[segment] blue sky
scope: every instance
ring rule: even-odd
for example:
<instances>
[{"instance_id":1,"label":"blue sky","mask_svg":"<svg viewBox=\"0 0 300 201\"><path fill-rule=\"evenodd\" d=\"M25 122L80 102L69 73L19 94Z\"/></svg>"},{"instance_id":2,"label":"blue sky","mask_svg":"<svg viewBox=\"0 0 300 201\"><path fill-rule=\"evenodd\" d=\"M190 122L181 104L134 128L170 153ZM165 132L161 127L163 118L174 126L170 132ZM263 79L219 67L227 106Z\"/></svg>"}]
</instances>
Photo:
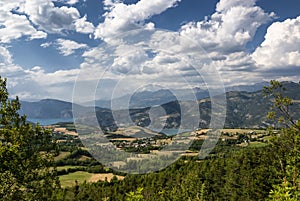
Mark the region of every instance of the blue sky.
<instances>
[{"instance_id":1,"label":"blue sky","mask_svg":"<svg viewBox=\"0 0 300 201\"><path fill-rule=\"evenodd\" d=\"M273 79L293 81L299 81L300 69L300 13L298 0L198 0L103 0L1 0L0 5L0 75L8 78L8 87L11 94L25 100L36 100L46 98L54 98L71 101L74 89L81 90L87 101L94 98L95 93L97 99L123 95L155 85L160 87L177 89L198 87L210 85L214 87L256 83Z\"/></svg>"}]
</instances>

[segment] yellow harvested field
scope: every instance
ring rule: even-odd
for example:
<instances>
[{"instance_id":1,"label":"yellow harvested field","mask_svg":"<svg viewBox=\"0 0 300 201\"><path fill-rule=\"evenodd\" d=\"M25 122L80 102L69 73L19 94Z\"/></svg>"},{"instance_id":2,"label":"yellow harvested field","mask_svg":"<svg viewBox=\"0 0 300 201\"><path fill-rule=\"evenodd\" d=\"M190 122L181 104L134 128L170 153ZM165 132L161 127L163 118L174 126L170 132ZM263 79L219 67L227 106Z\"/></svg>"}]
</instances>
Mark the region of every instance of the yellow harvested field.
<instances>
[{"instance_id":1,"label":"yellow harvested field","mask_svg":"<svg viewBox=\"0 0 300 201\"><path fill-rule=\"evenodd\" d=\"M170 139L158 139L157 142L157 144L168 144L172 142L172 140Z\"/></svg>"},{"instance_id":2,"label":"yellow harvested field","mask_svg":"<svg viewBox=\"0 0 300 201\"><path fill-rule=\"evenodd\" d=\"M208 136L204 135L200 135L202 136L198 136L197 139L200 140L204 140L208 138Z\"/></svg>"},{"instance_id":3,"label":"yellow harvested field","mask_svg":"<svg viewBox=\"0 0 300 201\"><path fill-rule=\"evenodd\" d=\"M159 134L155 132L143 127L136 126L133 126L125 128L120 128L116 131L111 134L118 134L131 136L142 131L143 132L147 133L146 134L152 135L156 135Z\"/></svg>"},{"instance_id":4,"label":"yellow harvested field","mask_svg":"<svg viewBox=\"0 0 300 201\"><path fill-rule=\"evenodd\" d=\"M195 131L197 135L200 135L205 134L210 130L212 129L202 129L200 130Z\"/></svg>"},{"instance_id":5,"label":"yellow harvested field","mask_svg":"<svg viewBox=\"0 0 300 201\"><path fill-rule=\"evenodd\" d=\"M78 133L71 131L67 131L63 134L67 135L78 136Z\"/></svg>"},{"instance_id":6,"label":"yellow harvested field","mask_svg":"<svg viewBox=\"0 0 300 201\"><path fill-rule=\"evenodd\" d=\"M67 135L78 136L78 133L74 132L75 131L70 131L65 128L61 127L56 127L58 128L54 128L53 131L55 132L59 132Z\"/></svg>"},{"instance_id":7,"label":"yellow harvested field","mask_svg":"<svg viewBox=\"0 0 300 201\"><path fill-rule=\"evenodd\" d=\"M67 131L67 129L62 127L57 127L59 128L54 128L54 132L62 132L63 133Z\"/></svg>"},{"instance_id":8,"label":"yellow harvested field","mask_svg":"<svg viewBox=\"0 0 300 201\"><path fill-rule=\"evenodd\" d=\"M183 156L189 156L190 157L197 156L200 154L197 152L192 152L190 153L184 153L180 155Z\"/></svg>"},{"instance_id":9,"label":"yellow harvested field","mask_svg":"<svg viewBox=\"0 0 300 201\"><path fill-rule=\"evenodd\" d=\"M87 181L90 182L105 181L105 180L110 181L111 181L111 179L115 176L119 179L117 180L123 180L124 178L124 176L114 175L113 173L103 173L99 174L93 174L89 180Z\"/></svg>"}]
</instances>

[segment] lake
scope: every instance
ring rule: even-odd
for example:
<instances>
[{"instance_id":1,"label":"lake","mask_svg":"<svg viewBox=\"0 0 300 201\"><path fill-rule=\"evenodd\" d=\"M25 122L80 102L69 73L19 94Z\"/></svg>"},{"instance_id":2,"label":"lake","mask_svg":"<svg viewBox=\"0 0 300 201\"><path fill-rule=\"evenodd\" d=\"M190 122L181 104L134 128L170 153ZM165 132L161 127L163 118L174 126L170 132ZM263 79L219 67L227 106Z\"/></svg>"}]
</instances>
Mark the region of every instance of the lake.
<instances>
[{"instance_id":1,"label":"lake","mask_svg":"<svg viewBox=\"0 0 300 201\"><path fill-rule=\"evenodd\" d=\"M74 122L73 118L61 118L47 119L31 118L27 118L27 121L29 121L33 123L38 123L43 126L55 124L59 122ZM190 132L192 130L184 129L166 129L160 130L153 128L148 128L151 130L157 132L161 132L169 136L170 136L186 132Z\"/></svg>"}]
</instances>

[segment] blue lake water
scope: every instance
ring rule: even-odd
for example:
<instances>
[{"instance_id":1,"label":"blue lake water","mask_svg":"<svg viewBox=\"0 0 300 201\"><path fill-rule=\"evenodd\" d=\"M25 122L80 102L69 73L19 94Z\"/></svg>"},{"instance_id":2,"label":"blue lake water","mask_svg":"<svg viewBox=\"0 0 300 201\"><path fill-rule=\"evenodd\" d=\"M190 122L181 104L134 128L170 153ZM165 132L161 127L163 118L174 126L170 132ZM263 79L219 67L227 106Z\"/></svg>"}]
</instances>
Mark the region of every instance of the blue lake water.
<instances>
[{"instance_id":1,"label":"blue lake water","mask_svg":"<svg viewBox=\"0 0 300 201\"><path fill-rule=\"evenodd\" d=\"M38 123L43 126L55 124L59 122L74 122L73 118L63 118L47 119L31 118L27 118L27 122L28 121L35 123ZM184 129L166 129L160 130L153 128L148 128L151 130L157 132L161 132L169 136L170 136L186 132L190 132L192 130Z\"/></svg>"},{"instance_id":2,"label":"blue lake water","mask_svg":"<svg viewBox=\"0 0 300 201\"><path fill-rule=\"evenodd\" d=\"M27 122L28 121L35 123L39 123L41 125L46 126L44 125L49 125L54 124L60 122L72 122L74 121L73 118L63 118L47 119L39 119L31 118L27 118Z\"/></svg>"}]
</instances>

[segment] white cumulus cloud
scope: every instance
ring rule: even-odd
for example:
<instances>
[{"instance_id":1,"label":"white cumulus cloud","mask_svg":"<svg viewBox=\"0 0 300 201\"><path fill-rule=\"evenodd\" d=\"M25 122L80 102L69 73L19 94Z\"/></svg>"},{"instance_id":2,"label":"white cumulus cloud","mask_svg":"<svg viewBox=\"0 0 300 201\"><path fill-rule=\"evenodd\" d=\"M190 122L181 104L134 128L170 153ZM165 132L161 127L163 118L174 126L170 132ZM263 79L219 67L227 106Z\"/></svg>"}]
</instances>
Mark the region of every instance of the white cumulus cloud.
<instances>
[{"instance_id":1,"label":"white cumulus cloud","mask_svg":"<svg viewBox=\"0 0 300 201\"><path fill-rule=\"evenodd\" d=\"M2 1L0 3L0 42L3 43L10 43L12 40L21 38L23 36L27 36L30 38L28 39L33 39L46 38L47 34L43 31L37 30L33 27L25 15L14 13L10 11L16 10L25 2L21 1L16 1L12 2Z\"/></svg>"},{"instance_id":2,"label":"white cumulus cloud","mask_svg":"<svg viewBox=\"0 0 300 201\"><path fill-rule=\"evenodd\" d=\"M40 46L44 48L46 48L52 45L52 43L50 42L45 42L47 43L42 43Z\"/></svg>"},{"instance_id":3,"label":"white cumulus cloud","mask_svg":"<svg viewBox=\"0 0 300 201\"><path fill-rule=\"evenodd\" d=\"M23 70L20 66L14 64L13 57L12 55L6 47L0 46L0 75L4 77L18 78L18 76L23 75L24 75ZM12 83L14 83L13 81Z\"/></svg>"},{"instance_id":4,"label":"white cumulus cloud","mask_svg":"<svg viewBox=\"0 0 300 201\"><path fill-rule=\"evenodd\" d=\"M288 19L282 22L276 22L271 25L268 29L263 42L255 51L252 55L253 59L255 60L257 65L263 68L267 69L287 67L300 67L300 16L296 17L298 18L292 19Z\"/></svg>"},{"instance_id":5,"label":"white cumulus cloud","mask_svg":"<svg viewBox=\"0 0 300 201\"><path fill-rule=\"evenodd\" d=\"M63 39L60 38L56 40L57 47L60 53L64 55L64 56L68 56L74 53L75 53L76 50L81 49L85 49L89 47L86 44L80 43L75 42L75 41Z\"/></svg>"},{"instance_id":6,"label":"white cumulus cloud","mask_svg":"<svg viewBox=\"0 0 300 201\"><path fill-rule=\"evenodd\" d=\"M258 28L263 24L269 21L274 15L273 13L269 14L264 12L261 8L255 5L255 0L243 1L245 0L220 0L216 7L216 12L202 21L188 23L182 26L181 30L181 34L190 38L196 41L207 51L216 51L220 53L226 53L226 54L234 52L243 51L247 42L252 40Z\"/></svg>"},{"instance_id":7,"label":"white cumulus cloud","mask_svg":"<svg viewBox=\"0 0 300 201\"><path fill-rule=\"evenodd\" d=\"M77 4L80 0L54 0L56 1L71 5Z\"/></svg>"},{"instance_id":8,"label":"white cumulus cloud","mask_svg":"<svg viewBox=\"0 0 300 201\"><path fill-rule=\"evenodd\" d=\"M118 1L113 1L107 0L103 2L107 7L108 11L104 15L105 19L104 22L99 24L95 32L95 38L100 38L105 39L109 37L113 37L119 35L119 34L133 29L139 26L139 27L144 26L149 29L149 28L153 28L153 23L144 25L144 21L154 15L160 14L169 8L173 7L181 0L150 0L152 1L146 0L141 0L134 4L127 5Z\"/></svg>"},{"instance_id":9,"label":"white cumulus cloud","mask_svg":"<svg viewBox=\"0 0 300 201\"><path fill-rule=\"evenodd\" d=\"M75 27L77 32L86 34L93 33L95 29L94 25L90 22L87 21L87 17L85 14L85 16L81 18L76 20L75 23Z\"/></svg>"},{"instance_id":10,"label":"white cumulus cloud","mask_svg":"<svg viewBox=\"0 0 300 201\"><path fill-rule=\"evenodd\" d=\"M62 31L63 30L69 30L74 29L74 21L80 17L80 15L77 9L73 7L65 7L67 6L59 7L55 7L54 3L50 0L27 0L24 6L24 12L29 15L30 20L35 24L41 29L46 31L50 33L58 33Z\"/></svg>"},{"instance_id":11,"label":"white cumulus cloud","mask_svg":"<svg viewBox=\"0 0 300 201\"><path fill-rule=\"evenodd\" d=\"M12 64L13 61L12 56L8 50L6 50L8 49L2 46L0 46L0 65L3 65Z\"/></svg>"},{"instance_id":12,"label":"white cumulus cloud","mask_svg":"<svg viewBox=\"0 0 300 201\"><path fill-rule=\"evenodd\" d=\"M74 7L69 7L65 6L59 7L55 6L52 0L20 0L12 1L4 0L0 2L0 43L10 43L13 39L18 39L24 36L28 37L30 40L37 39L42 39L47 37L48 33L63 33L69 30L73 30L85 34L89 34L94 32L94 25L90 22L88 22L86 16L81 17L79 11ZM64 3L71 5L78 3L77 0L71 0Z\"/></svg>"}]
</instances>

